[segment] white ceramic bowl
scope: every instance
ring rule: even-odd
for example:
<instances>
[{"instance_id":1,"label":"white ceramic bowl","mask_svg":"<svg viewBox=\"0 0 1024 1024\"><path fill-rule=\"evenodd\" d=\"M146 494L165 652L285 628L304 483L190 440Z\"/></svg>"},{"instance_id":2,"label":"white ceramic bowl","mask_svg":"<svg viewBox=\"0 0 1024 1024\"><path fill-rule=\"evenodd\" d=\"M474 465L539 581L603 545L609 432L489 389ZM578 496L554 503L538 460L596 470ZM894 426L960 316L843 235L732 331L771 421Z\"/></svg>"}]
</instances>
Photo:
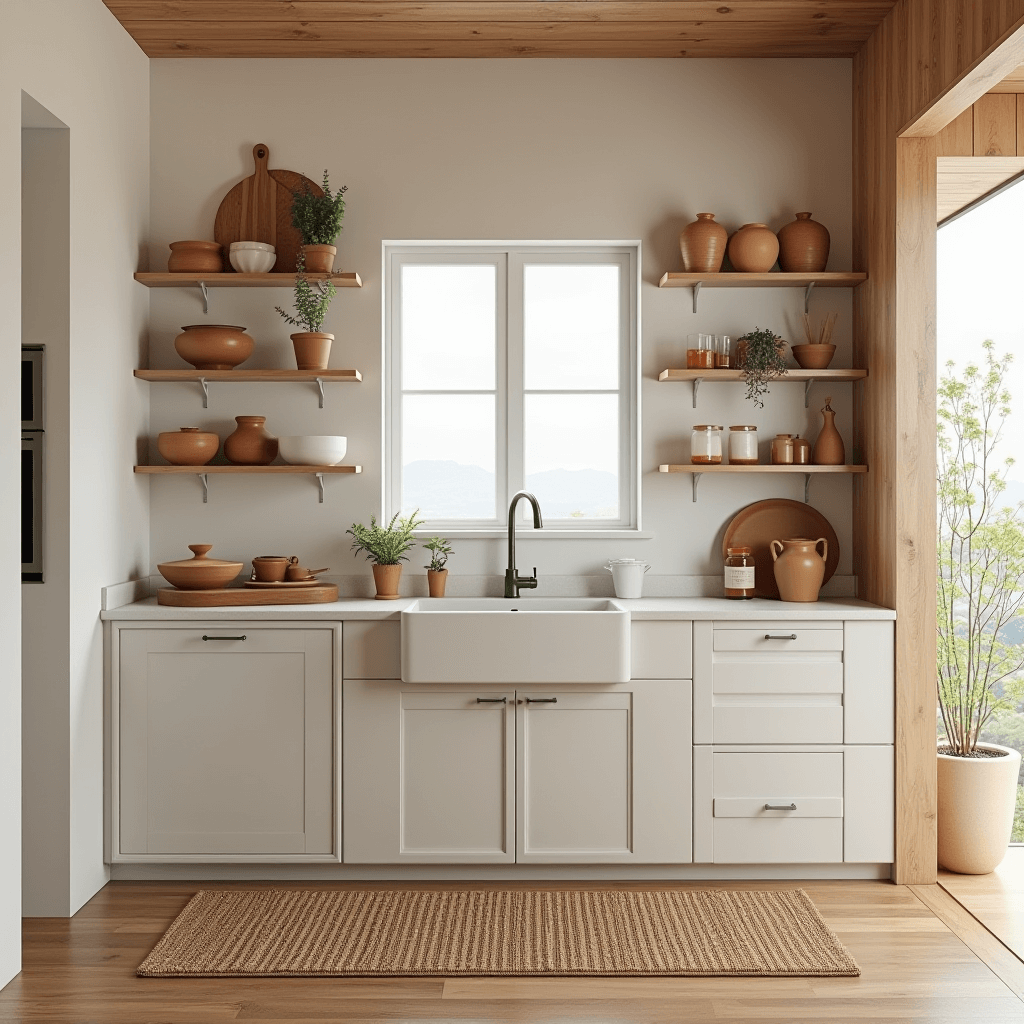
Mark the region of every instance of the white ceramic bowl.
<instances>
[{"instance_id":1,"label":"white ceramic bowl","mask_svg":"<svg viewBox=\"0 0 1024 1024\"><path fill-rule=\"evenodd\" d=\"M347 449L347 438L343 436L319 435L308 435L304 436L283 436L278 438L280 456L288 463L294 465L337 465L344 459Z\"/></svg>"},{"instance_id":2,"label":"white ceramic bowl","mask_svg":"<svg viewBox=\"0 0 1024 1024\"><path fill-rule=\"evenodd\" d=\"M229 250L246 249L251 249L260 250L273 253L276 252L275 246L271 244L255 241L239 241L230 243Z\"/></svg>"},{"instance_id":3,"label":"white ceramic bowl","mask_svg":"<svg viewBox=\"0 0 1024 1024\"><path fill-rule=\"evenodd\" d=\"M276 263L276 254L262 250L250 249L232 249L229 254L230 265L239 273L268 273Z\"/></svg>"}]
</instances>

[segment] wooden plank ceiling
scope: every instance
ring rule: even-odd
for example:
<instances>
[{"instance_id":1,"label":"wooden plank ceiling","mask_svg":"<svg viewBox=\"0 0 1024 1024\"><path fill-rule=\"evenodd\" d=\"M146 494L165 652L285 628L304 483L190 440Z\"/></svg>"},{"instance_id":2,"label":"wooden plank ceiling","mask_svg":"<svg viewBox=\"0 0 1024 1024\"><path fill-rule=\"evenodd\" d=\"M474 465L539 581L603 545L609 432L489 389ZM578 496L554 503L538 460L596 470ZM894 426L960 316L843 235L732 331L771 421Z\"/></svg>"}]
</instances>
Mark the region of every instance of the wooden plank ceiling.
<instances>
[{"instance_id":1,"label":"wooden plank ceiling","mask_svg":"<svg viewBox=\"0 0 1024 1024\"><path fill-rule=\"evenodd\" d=\"M619 0L291 0L103 0L149 57L848 57L853 55L894 5L895 0Z\"/></svg>"}]
</instances>

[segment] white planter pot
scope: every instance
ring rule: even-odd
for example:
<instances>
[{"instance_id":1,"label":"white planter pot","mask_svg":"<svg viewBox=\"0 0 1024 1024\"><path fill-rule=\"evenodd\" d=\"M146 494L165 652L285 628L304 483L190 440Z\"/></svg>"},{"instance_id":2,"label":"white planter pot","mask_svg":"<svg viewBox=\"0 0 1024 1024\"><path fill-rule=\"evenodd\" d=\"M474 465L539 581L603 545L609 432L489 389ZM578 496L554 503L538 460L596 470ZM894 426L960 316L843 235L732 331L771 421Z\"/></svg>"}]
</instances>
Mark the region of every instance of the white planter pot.
<instances>
[{"instance_id":1,"label":"white planter pot","mask_svg":"<svg viewBox=\"0 0 1024 1024\"><path fill-rule=\"evenodd\" d=\"M1005 857L1011 834L1021 753L993 744L979 744L979 748L1004 752L1006 756L998 758L965 758L939 753L937 771L938 866L957 873L984 874L993 871Z\"/></svg>"}]
</instances>

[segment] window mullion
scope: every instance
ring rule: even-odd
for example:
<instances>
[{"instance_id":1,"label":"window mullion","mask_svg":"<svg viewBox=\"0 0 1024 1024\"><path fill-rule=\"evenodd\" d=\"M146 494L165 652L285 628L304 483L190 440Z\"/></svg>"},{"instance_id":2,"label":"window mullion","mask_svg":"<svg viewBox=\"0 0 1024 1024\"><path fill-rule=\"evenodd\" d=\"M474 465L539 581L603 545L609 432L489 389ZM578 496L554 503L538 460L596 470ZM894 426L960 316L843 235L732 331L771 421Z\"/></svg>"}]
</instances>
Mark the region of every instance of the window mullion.
<instances>
[{"instance_id":1,"label":"window mullion","mask_svg":"<svg viewBox=\"0 0 1024 1024\"><path fill-rule=\"evenodd\" d=\"M506 506L508 500L514 492L524 487L524 353L524 259L521 253L513 251L508 257L507 370L508 437L507 441L508 463Z\"/></svg>"}]
</instances>

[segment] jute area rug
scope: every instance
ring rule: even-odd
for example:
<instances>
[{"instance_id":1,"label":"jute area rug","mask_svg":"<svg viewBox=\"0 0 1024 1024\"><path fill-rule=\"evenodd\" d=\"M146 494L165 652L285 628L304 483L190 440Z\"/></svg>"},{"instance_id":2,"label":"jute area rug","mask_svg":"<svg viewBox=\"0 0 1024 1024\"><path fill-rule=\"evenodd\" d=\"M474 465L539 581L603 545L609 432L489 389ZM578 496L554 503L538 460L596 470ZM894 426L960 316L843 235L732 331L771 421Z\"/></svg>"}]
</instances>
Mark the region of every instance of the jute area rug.
<instances>
[{"instance_id":1,"label":"jute area rug","mask_svg":"<svg viewBox=\"0 0 1024 1024\"><path fill-rule=\"evenodd\" d=\"M296 976L858 976L860 968L825 923L804 891L311 891L266 889L257 891L201 891L190 901L136 972L143 977Z\"/></svg>"}]
</instances>

